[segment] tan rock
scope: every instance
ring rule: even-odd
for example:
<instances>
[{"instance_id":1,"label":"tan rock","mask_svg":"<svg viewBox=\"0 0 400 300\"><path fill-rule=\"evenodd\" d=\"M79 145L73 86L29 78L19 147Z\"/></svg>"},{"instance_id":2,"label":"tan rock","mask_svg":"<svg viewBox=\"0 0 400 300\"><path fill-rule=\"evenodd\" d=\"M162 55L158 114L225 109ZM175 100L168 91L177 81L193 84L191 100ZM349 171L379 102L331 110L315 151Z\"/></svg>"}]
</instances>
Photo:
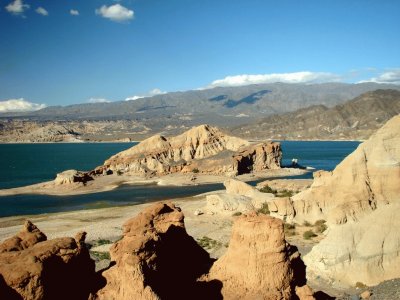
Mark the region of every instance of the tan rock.
<instances>
[{"instance_id":1,"label":"tan rock","mask_svg":"<svg viewBox=\"0 0 400 300\"><path fill-rule=\"evenodd\" d=\"M270 168L280 168L281 152L279 143L275 143L269 142L256 145L250 145L248 141L235 137L230 136L225 134L217 128L207 125L200 125L189 130L180 135L168 138L158 135L152 137L127 150L121 152L113 156L104 162L104 166L113 171L123 172L128 174L157 175L163 175L178 172L196 172L212 174L226 174L230 176L244 173L248 173L253 170L262 170Z\"/></svg>"},{"instance_id":2,"label":"tan rock","mask_svg":"<svg viewBox=\"0 0 400 300\"><path fill-rule=\"evenodd\" d=\"M400 201L400 115L392 119L347 157L331 172L314 172L314 182L309 189L292 197L293 202L296 213L296 220L301 223L304 219L312 223L319 219L325 219L332 224L339 224L359 220L362 216L370 213L380 206Z\"/></svg>"},{"instance_id":3,"label":"tan rock","mask_svg":"<svg viewBox=\"0 0 400 300\"><path fill-rule=\"evenodd\" d=\"M231 214L237 212L243 213L251 211L254 211L254 207L250 198L245 196L237 195L219 194L206 195L207 204L205 210L214 214Z\"/></svg>"},{"instance_id":4,"label":"tan rock","mask_svg":"<svg viewBox=\"0 0 400 300\"><path fill-rule=\"evenodd\" d=\"M121 300L128 299L188 299L201 292L196 280L207 271L211 262L208 253L199 246L186 232L184 225L184 218L180 209L169 203L159 203L150 207L134 218L125 223L123 239L117 242L111 249L111 258L116 264L102 274L107 280L106 286L97 293L97 298L110 300L115 299ZM203 287L207 286L206 282Z\"/></svg>"},{"instance_id":5,"label":"tan rock","mask_svg":"<svg viewBox=\"0 0 400 300\"><path fill-rule=\"evenodd\" d=\"M280 146L280 143L274 142L269 142L267 143L260 143L255 145L251 145L240 151L233 156L235 166L238 171L238 174L243 174L248 173L249 170L254 171L261 171L267 169L279 169L281 161L282 154Z\"/></svg>"},{"instance_id":6,"label":"tan rock","mask_svg":"<svg viewBox=\"0 0 400 300\"><path fill-rule=\"evenodd\" d=\"M221 292L225 299L290 299L294 298L296 286L303 286L306 284L305 267L296 248L290 245L285 241L283 223L281 220L265 215L261 215L251 214L238 217L233 226L231 238L227 252L219 259L214 264L209 273L209 278L220 280L223 285Z\"/></svg>"},{"instance_id":7,"label":"tan rock","mask_svg":"<svg viewBox=\"0 0 400 300\"><path fill-rule=\"evenodd\" d=\"M365 291L360 294L360 298L364 300L369 299L370 299L371 295L372 297L372 292L368 290Z\"/></svg>"},{"instance_id":8,"label":"tan rock","mask_svg":"<svg viewBox=\"0 0 400 300\"><path fill-rule=\"evenodd\" d=\"M327 218L329 226L326 236L305 258L309 273L315 276L319 276L346 285L354 286L358 282L369 285L374 285L386 280L400 277L400 270L398 266L400 262L400 222L398 216L400 204L400 116L396 116L380 129L367 141L362 144L351 154L332 172L320 172L315 174L315 180L310 189L297 195L292 198L296 214L295 220L305 220L313 221L319 218Z\"/></svg>"},{"instance_id":9,"label":"tan rock","mask_svg":"<svg viewBox=\"0 0 400 300\"><path fill-rule=\"evenodd\" d=\"M247 197L251 199L251 204L257 209L261 208L264 203L270 203L275 196L269 193L263 193L258 190L254 187L244 182L234 179L229 179L224 182L227 194L234 195L241 195Z\"/></svg>"},{"instance_id":10,"label":"tan rock","mask_svg":"<svg viewBox=\"0 0 400 300\"><path fill-rule=\"evenodd\" d=\"M56 179L54 180L55 184L60 185L66 184L81 183L85 183L88 181L93 180L93 179L88 173L82 172L75 170L67 170L60 173L58 173Z\"/></svg>"},{"instance_id":11,"label":"tan rock","mask_svg":"<svg viewBox=\"0 0 400 300\"><path fill-rule=\"evenodd\" d=\"M26 220L23 229L16 235L4 241L0 246L0 253L14 251L18 251L23 250L32 246L39 242L47 240L46 235L40 231L37 227L28 220Z\"/></svg>"},{"instance_id":12,"label":"tan rock","mask_svg":"<svg viewBox=\"0 0 400 300\"><path fill-rule=\"evenodd\" d=\"M38 230L32 223L26 222L25 227L17 236L6 241L0 246L3 251L0 255L0 285L1 299L87 299L91 291L95 289L95 267L94 262L90 259L88 251L84 243L85 234L82 233L77 236L77 241L73 238L62 238L46 241L45 235ZM8 248L11 240L18 241L17 247Z\"/></svg>"}]
</instances>

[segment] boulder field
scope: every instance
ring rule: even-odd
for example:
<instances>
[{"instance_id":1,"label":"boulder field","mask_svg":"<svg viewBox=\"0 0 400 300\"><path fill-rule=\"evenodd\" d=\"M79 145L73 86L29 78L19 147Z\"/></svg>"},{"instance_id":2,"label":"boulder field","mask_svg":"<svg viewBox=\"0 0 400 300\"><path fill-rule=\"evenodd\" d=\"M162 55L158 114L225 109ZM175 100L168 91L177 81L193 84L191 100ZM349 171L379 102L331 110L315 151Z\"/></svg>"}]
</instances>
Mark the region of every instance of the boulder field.
<instances>
[{"instance_id":1,"label":"boulder field","mask_svg":"<svg viewBox=\"0 0 400 300\"><path fill-rule=\"evenodd\" d=\"M216 261L187 234L184 223L184 216L180 209L170 202L153 204L125 223L123 237L113 245L110 252L112 261L109 267L96 273L93 261L90 257L84 241L86 233L80 233L74 238L62 238L47 240L45 235L31 223L27 221L21 232L0 244L0 299L105 299L109 300L142 299L293 299L309 300L315 299L313 291L306 284L305 266L296 247L289 245L285 239L282 221L269 216L252 213L238 217L235 221L229 246L226 254Z\"/></svg>"}]
</instances>

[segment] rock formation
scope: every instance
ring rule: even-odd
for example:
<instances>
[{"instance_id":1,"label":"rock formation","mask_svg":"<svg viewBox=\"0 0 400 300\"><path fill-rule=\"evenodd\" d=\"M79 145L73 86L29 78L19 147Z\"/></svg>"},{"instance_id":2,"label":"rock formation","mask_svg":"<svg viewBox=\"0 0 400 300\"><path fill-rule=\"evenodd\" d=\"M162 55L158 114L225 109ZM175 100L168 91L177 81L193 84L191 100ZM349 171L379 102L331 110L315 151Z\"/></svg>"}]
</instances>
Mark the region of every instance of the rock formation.
<instances>
[{"instance_id":1,"label":"rock formation","mask_svg":"<svg viewBox=\"0 0 400 300\"><path fill-rule=\"evenodd\" d=\"M93 176L92 178L88 173L75 170L67 170L57 174L55 181L54 179L55 184L60 185L67 184L80 183L84 183L84 184L88 181L93 180Z\"/></svg>"},{"instance_id":2,"label":"rock formation","mask_svg":"<svg viewBox=\"0 0 400 300\"><path fill-rule=\"evenodd\" d=\"M86 233L79 233L75 238L58 238L47 241L45 235L32 223L26 222L24 229L14 237L5 241L0 247L0 298L9 300L20 299L88 299L92 300L161 299L289 299L314 300L314 292L306 285L305 267L296 248L286 243L284 235L283 222L270 216L251 214L239 217L233 227L231 241L227 253L216 262L186 232L183 213L171 203L156 203L125 223L123 238L115 243L110 250L112 262L108 268L96 274L94 264L84 243Z\"/></svg>"},{"instance_id":3,"label":"rock formation","mask_svg":"<svg viewBox=\"0 0 400 300\"><path fill-rule=\"evenodd\" d=\"M23 229L19 233L12 237L4 241L0 246L0 253L8 252L13 251L20 251L28 248L40 242L48 240L47 239L46 235L40 231L37 227L28 220L27 220L24 225Z\"/></svg>"},{"instance_id":4,"label":"rock formation","mask_svg":"<svg viewBox=\"0 0 400 300\"><path fill-rule=\"evenodd\" d=\"M129 299L189 299L200 292L201 286L196 280L207 271L211 263L208 253L199 246L194 239L187 234L184 225L184 217L180 209L169 203L159 203L150 207L134 218L126 222L124 226L124 237L111 248L111 259L117 263L102 274L107 280L107 285L97 293L98 299L116 299L120 300Z\"/></svg>"},{"instance_id":5,"label":"rock formation","mask_svg":"<svg viewBox=\"0 0 400 300\"><path fill-rule=\"evenodd\" d=\"M218 128L207 125L200 125L189 130L180 135L169 138L157 135L145 140L133 147L117 154L105 161L104 166L113 171L117 171L132 174L146 174L163 175L178 172L192 172L195 170L202 173L227 174L233 175L246 173L272 168L280 168L281 152L279 143L263 143L256 145L250 145L248 141L235 137L229 136L221 132Z\"/></svg>"},{"instance_id":6,"label":"rock formation","mask_svg":"<svg viewBox=\"0 0 400 300\"><path fill-rule=\"evenodd\" d=\"M289 245L285 240L283 225L282 221L266 215L249 214L238 217L233 226L229 247L226 253L214 263L209 273L209 279L216 279L222 282L222 294L225 299L293 299L298 288L300 288L300 299L314 299L311 292L307 293L303 291L306 283L305 266L296 247Z\"/></svg>"},{"instance_id":7,"label":"rock formation","mask_svg":"<svg viewBox=\"0 0 400 300\"><path fill-rule=\"evenodd\" d=\"M221 193L218 194L206 195L207 204L205 209L208 213L217 214L227 214L231 215L234 213L243 213L251 211L255 209L251 201L252 199L248 197L240 195L232 195Z\"/></svg>"},{"instance_id":8,"label":"rock formation","mask_svg":"<svg viewBox=\"0 0 400 300\"><path fill-rule=\"evenodd\" d=\"M89 294L95 290L95 269L94 262L90 259L88 251L84 243L86 233L79 233L75 238L59 238L47 241L45 236L38 228L28 221L20 233L4 242L0 247L0 299L16 299L88 299Z\"/></svg>"},{"instance_id":9,"label":"rock formation","mask_svg":"<svg viewBox=\"0 0 400 300\"><path fill-rule=\"evenodd\" d=\"M321 219L325 219L332 224L340 224L359 220L362 216L370 213L378 207L393 203L400 202L400 116L396 116L388 122L368 140L360 145L356 150L342 161L332 172L322 171L314 173L314 181L310 189L296 195L292 199L296 214L296 219L300 222L304 219L311 222Z\"/></svg>"},{"instance_id":10,"label":"rock formation","mask_svg":"<svg viewBox=\"0 0 400 300\"><path fill-rule=\"evenodd\" d=\"M355 285L357 281L369 285L376 284L384 280L400 277L400 270L398 266L400 262L400 225L397 214L400 206L400 116L396 116L379 130L367 141L362 144L331 172L318 172L314 174L315 179L310 189L296 195L292 199L295 212L295 221L300 222L306 220L313 222L318 219L327 219L329 227L326 238L313 248L311 252L305 257L305 261L312 274L346 285Z\"/></svg>"}]
</instances>

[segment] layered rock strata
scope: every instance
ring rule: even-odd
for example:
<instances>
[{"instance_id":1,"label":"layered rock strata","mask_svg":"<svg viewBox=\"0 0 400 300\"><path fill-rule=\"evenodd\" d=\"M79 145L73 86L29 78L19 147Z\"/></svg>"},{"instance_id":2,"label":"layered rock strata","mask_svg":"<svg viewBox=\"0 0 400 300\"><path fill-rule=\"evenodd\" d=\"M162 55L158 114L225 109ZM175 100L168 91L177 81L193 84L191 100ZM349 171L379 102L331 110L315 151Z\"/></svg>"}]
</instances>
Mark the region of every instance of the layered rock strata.
<instances>
[{"instance_id":1,"label":"layered rock strata","mask_svg":"<svg viewBox=\"0 0 400 300\"><path fill-rule=\"evenodd\" d=\"M223 133L218 128L207 125L200 125L189 130L180 135L168 138L158 135L152 137L127 150L121 152L113 156L104 162L104 166L111 171L121 172L129 174L163 175L171 173L182 172L193 172L234 175L269 169L273 169L280 168L281 154L280 144L271 142L252 145L247 141L239 138L230 136Z\"/></svg>"},{"instance_id":2,"label":"layered rock strata","mask_svg":"<svg viewBox=\"0 0 400 300\"><path fill-rule=\"evenodd\" d=\"M362 144L331 172L319 172L315 174L315 179L310 189L292 197L295 214L295 221L300 222L306 220L313 222L318 219L326 219L330 225L326 236L305 258L308 268L313 275L322 277L340 284L353 286L358 282L369 285L375 285L382 281L400 277L400 270L397 266L400 262L400 225L397 214L400 206L400 116L396 116L380 129L367 141Z\"/></svg>"},{"instance_id":3,"label":"layered rock strata","mask_svg":"<svg viewBox=\"0 0 400 300\"><path fill-rule=\"evenodd\" d=\"M342 161L332 172L322 171L314 173L314 182L309 189L292 197L293 203L296 213L296 220L300 222L304 220L311 222L321 219L325 219L332 224L342 224L348 222L356 222L365 215L372 213L377 208L392 203L400 203L400 116L396 116L388 122L368 140L360 145L357 149Z\"/></svg>"}]
</instances>

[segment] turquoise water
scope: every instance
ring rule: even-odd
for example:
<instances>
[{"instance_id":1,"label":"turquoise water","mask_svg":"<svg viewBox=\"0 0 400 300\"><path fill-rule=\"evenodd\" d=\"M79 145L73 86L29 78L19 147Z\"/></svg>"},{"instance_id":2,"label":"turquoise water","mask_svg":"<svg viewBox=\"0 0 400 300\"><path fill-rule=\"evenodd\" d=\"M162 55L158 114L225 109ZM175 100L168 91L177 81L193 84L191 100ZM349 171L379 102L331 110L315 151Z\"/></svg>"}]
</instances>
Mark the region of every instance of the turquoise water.
<instances>
[{"instance_id":1,"label":"turquoise water","mask_svg":"<svg viewBox=\"0 0 400 300\"><path fill-rule=\"evenodd\" d=\"M0 188L6 188L26 185L54 179L56 173L68 169L89 170L101 164L110 156L132 146L132 144L118 143L98 143L94 144L0 144L0 154L3 169L0 173ZM212 184L208 185L185 187L161 187L153 185L135 186L123 186L111 191L85 195L63 196L29 195L4 196L0 198L0 217L16 215L36 214L115 206L134 204L157 200L162 200L190 196L223 188L223 184ZM315 142L281 141L284 155L282 165L290 165L292 158L297 158L300 165L313 167L317 169L332 170L342 160L358 146L359 142ZM311 173L300 176L302 178L311 178Z\"/></svg>"},{"instance_id":2,"label":"turquoise water","mask_svg":"<svg viewBox=\"0 0 400 300\"><path fill-rule=\"evenodd\" d=\"M0 154L2 169L0 173L0 189L24 186L54 179L57 173L70 169L85 170L92 170L97 166L102 165L105 160L112 155L129 148L137 143L60 143L58 144L0 144Z\"/></svg>"}]
</instances>

